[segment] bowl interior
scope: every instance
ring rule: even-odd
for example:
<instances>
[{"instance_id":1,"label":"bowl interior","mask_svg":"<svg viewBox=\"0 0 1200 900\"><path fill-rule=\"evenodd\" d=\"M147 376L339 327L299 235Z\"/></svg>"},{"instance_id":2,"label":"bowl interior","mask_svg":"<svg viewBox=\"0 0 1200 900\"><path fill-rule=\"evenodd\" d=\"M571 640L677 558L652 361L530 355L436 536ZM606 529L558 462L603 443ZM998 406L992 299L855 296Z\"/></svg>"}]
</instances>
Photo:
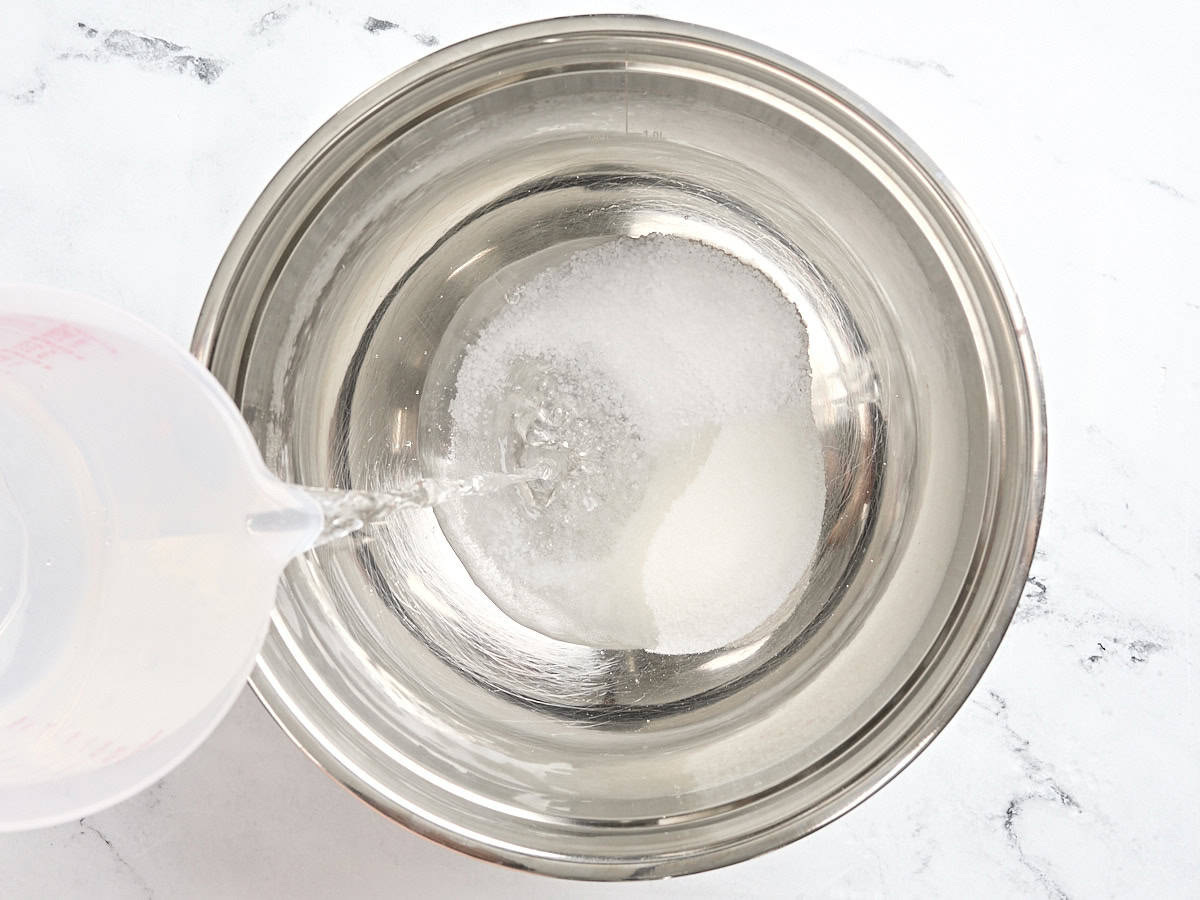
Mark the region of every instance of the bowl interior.
<instances>
[{"instance_id":1,"label":"bowl interior","mask_svg":"<svg viewBox=\"0 0 1200 900\"><path fill-rule=\"evenodd\" d=\"M451 48L369 92L318 134L269 188L218 275L198 346L243 410L271 468L290 480L320 486L382 490L443 469L447 443L430 424L444 414L461 354L516 285L581 248L624 235L673 234L710 243L765 273L798 308L809 330L814 416L822 437L827 493L819 551L806 583L773 619L744 641L707 653L676 656L581 647L545 637L508 619L469 578L432 510L419 510L307 555L290 566L257 683L276 715L309 752L371 802L422 831L479 854L556 873L600 877L662 875L728 862L814 828L865 794L935 732L982 669L1012 609L1011 584L1028 545L1032 401L1004 286L944 190L900 140L823 81L743 44L733 48L707 32L639 20L619 26L544 23Z\"/></svg>"}]
</instances>

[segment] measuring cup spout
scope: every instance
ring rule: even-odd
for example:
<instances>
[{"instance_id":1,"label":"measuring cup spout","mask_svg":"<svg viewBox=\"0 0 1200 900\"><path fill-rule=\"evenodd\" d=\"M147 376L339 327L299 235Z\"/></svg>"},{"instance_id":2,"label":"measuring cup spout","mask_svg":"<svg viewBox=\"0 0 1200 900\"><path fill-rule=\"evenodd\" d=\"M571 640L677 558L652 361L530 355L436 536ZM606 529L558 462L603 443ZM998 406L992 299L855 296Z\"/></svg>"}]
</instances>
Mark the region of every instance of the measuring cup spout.
<instances>
[{"instance_id":1,"label":"measuring cup spout","mask_svg":"<svg viewBox=\"0 0 1200 900\"><path fill-rule=\"evenodd\" d=\"M250 513L247 519L247 529L255 541L262 545L264 552L277 558L281 566L288 560L313 547L323 527L324 513L318 502L304 489L278 480L265 473L263 488L264 508Z\"/></svg>"}]
</instances>

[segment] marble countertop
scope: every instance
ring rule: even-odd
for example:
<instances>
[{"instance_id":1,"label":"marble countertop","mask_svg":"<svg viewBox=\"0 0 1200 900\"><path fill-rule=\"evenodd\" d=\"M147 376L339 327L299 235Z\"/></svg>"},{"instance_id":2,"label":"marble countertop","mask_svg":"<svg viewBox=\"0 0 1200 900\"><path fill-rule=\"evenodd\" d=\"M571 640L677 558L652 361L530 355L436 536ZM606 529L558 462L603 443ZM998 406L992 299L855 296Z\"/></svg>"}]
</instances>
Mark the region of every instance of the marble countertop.
<instances>
[{"instance_id":1,"label":"marble countertop","mask_svg":"<svg viewBox=\"0 0 1200 900\"><path fill-rule=\"evenodd\" d=\"M559 883L488 866L412 836L340 789L299 753L248 692L212 738L184 765L141 796L74 824L0 839L0 894L7 898L487 896L493 898L631 896L744 897L850 896L1179 897L1200 895L1200 700L1196 672L1200 569L1199 497L1191 453L1200 442L1200 294L1192 266L1200 233L1200 6L1157 0L1140 4L880 2L726 4L657 2L610 3L608 7L695 20L768 42L839 79L886 113L938 161L992 235L1021 294L1044 370L1049 404L1051 475L1041 542L1016 620L976 692L931 748L874 798L822 831L760 859L701 876L633 887ZM370 83L433 48L497 26L585 9L552 0L471 4L282 0L157 3L146 0L11 0L0 22L0 279L71 287L116 301L187 343L211 274L243 214L280 164L325 119Z\"/></svg>"}]
</instances>

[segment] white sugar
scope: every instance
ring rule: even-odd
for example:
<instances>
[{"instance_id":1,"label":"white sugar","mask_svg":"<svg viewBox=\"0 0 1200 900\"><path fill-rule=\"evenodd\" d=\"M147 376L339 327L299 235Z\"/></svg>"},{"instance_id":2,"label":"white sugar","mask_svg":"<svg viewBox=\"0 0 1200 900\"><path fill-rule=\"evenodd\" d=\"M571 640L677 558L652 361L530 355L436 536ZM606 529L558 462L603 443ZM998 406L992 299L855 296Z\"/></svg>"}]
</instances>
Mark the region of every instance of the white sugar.
<instances>
[{"instance_id":1,"label":"white sugar","mask_svg":"<svg viewBox=\"0 0 1200 900\"><path fill-rule=\"evenodd\" d=\"M825 500L819 440L811 413L806 331L797 311L767 278L720 250L682 239L657 235L616 241L584 250L520 287L466 350L451 407L454 464L463 472L542 467L554 476L507 492L457 502L446 509L450 535L474 578L498 605L520 622L554 637L595 646L643 648L669 653L698 652L737 642L769 618L802 582L817 542Z\"/></svg>"},{"instance_id":2,"label":"white sugar","mask_svg":"<svg viewBox=\"0 0 1200 900\"><path fill-rule=\"evenodd\" d=\"M658 633L653 647L660 652L679 653L723 646L766 620L802 579L818 539L824 500L824 480L819 468L820 449L812 423L800 409L792 408L766 416L722 426L704 463L679 497L670 506L650 542L641 578Z\"/></svg>"}]
</instances>

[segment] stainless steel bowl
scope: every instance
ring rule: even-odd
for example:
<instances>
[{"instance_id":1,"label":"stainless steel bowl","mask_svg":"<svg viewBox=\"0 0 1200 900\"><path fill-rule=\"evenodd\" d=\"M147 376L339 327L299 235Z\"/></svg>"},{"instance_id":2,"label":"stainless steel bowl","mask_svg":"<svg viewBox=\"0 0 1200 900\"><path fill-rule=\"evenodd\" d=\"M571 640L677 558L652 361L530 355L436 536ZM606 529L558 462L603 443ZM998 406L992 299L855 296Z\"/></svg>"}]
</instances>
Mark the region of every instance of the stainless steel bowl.
<instances>
[{"instance_id":1,"label":"stainless steel bowl","mask_svg":"<svg viewBox=\"0 0 1200 900\"><path fill-rule=\"evenodd\" d=\"M1016 300L992 253L938 170L892 125L831 80L767 48L708 29L647 18L591 17L533 23L478 37L428 56L363 94L318 131L278 173L248 216L216 274L192 346L235 397L275 472L317 486L385 488L438 467L444 447L423 425L440 414L448 392L425 389L444 360L454 361L511 286L582 247L620 235L666 232L710 242L766 273L797 306L809 326L815 417L823 436L828 498L819 553L806 589L751 639L710 653L680 656L576 647L510 622L471 581L429 510L310 554L290 566L253 685L282 726L329 773L379 810L425 835L486 859L550 874L591 879L649 878L693 872L744 859L809 833L861 801L914 757L950 718L979 678L1009 622L1031 559L1045 487L1045 422L1036 363Z\"/></svg>"}]
</instances>

